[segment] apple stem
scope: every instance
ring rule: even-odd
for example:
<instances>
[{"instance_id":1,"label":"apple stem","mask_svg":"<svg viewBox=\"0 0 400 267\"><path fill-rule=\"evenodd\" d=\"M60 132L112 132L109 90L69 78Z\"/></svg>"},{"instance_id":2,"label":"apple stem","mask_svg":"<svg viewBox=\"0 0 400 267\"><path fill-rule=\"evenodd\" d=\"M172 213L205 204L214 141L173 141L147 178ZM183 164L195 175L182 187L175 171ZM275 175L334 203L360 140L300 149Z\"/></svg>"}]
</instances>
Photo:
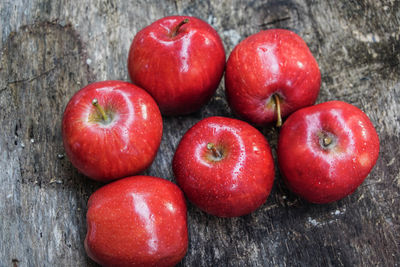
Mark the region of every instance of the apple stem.
<instances>
[{"instance_id":1,"label":"apple stem","mask_svg":"<svg viewBox=\"0 0 400 267\"><path fill-rule=\"evenodd\" d=\"M332 142L332 138L328 137L324 137L323 140L323 144L325 147L329 146Z\"/></svg>"},{"instance_id":2,"label":"apple stem","mask_svg":"<svg viewBox=\"0 0 400 267\"><path fill-rule=\"evenodd\" d=\"M180 22L172 31L170 35L171 37L175 37L178 33L178 32L181 27L182 26L190 21L188 20L190 19L186 18Z\"/></svg>"},{"instance_id":3,"label":"apple stem","mask_svg":"<svg viewBox=\"0 0 400 267\"><path fill-rule=\"evenodd\" d=\"M221 158L222 156L220 152L221 151L218 151L214 145L215 144L209 143L207 145L207 149L211 150L212 151L215 158Z\"/></svg>"},{"instance_id":4,"label":"apple stem","mask_svg":"<svg viewBox=\"0 0 400 267\"><path fill-rule=\"evenodd\" d=\"M277 127L281 127L282 125L282 119L281 114L280 101L279 96L276 94L273 95L276 107L277 117L277 121L276 125Z\"/></svg>"},{"instance_id":5,"label":"apple stem","mask_svg":"<svg viewBox=\"0 0 400 267\"><path fill-rule=\"evenodd\" d=\"M98 101L95 97L92 101L93 106L95 106L100 113L104 121L107 121L108 119L108 117L103 108L103 107L98 104Z\"/></svg>"}]
</instances>

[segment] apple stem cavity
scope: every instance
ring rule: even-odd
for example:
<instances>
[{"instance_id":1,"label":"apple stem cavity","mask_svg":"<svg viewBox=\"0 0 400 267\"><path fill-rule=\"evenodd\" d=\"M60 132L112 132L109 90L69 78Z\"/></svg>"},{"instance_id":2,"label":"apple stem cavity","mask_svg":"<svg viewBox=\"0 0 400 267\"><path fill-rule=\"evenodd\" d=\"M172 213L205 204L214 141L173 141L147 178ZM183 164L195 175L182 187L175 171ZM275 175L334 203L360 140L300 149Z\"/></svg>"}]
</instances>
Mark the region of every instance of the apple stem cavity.
<instances>
[{"instance_id":1,"label":"apple stem cavity","mask_svg":"<svg viewBox=\"0 0 400 267\"><path fill-rule=\"evenodd\" d=\"M93 106L97 107L96 108L100 113L104 122L107 122L108 121L108 117L103 108L103 107L98 104L98 101L95 97L92 101Z\"/></svg>"},{"instance_id":2,"label":"apple stem cavity","mask_svg":"<svg viewBox=\"0 0 400 267\"><path fill-rule=\"evenodd\" d=\"M282 125L281 109L280 106L280 99L278 95L276 94L274 94L273 97L275 102L277 117L277 121L276 125L277 127L281 127Z\"/></svg>"},{"instance_id":3,"label":"apple stem cavity","mask_svg":"<svg viewBox=\"0 0 400 267\"><path fill-rule=\"evenodd\" d=\"M222 155L218 149L216 148L214 144L210 143L207 144L207 149L211 150L213 154L214 157L218 159L221 159L222 157Z\"/></svg>"},{"instance_id":4,"label":"apple stem cavity","mask_svg":"<svg viewBox=\"0 0 400 267\"><path fill-rule=\"evenodd\" d=\"M185 24L189 22L189 20L190 19L186 18L180 22L172 31L170 35L171 37L175 37L178 33L179 29Z\"/></svg>"},{"instance_id":5,"label":"apple stem cavity","mask_svg":"<svg viewBox=\"0 0 400 267\"><path fill-rule=\"evenodd\" d=\"M319 143L322 149L327 150L329 150L333 148L334 145L335 147L336 140L335 136L331 133L327 132L323 131L325 132L320 132L318 135L319 139Z\"/></svg>"}]
</instances>

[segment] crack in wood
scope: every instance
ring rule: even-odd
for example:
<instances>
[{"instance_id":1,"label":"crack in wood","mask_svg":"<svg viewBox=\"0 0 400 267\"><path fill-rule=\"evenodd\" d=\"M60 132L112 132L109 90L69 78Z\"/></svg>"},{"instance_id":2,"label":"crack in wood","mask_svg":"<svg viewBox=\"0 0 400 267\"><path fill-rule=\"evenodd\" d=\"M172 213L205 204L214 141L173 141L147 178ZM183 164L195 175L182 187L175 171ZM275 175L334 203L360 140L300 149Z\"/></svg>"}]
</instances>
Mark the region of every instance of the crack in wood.
<instances>
[{"instance_id":1,"label":"crack in wood","mask_svg":"<svg viewBox=\"0 0 400 267\"><path fill-rule=\"evenodd\" d=\"M31 82L50 73L52 71L57 68L57 65L39 74L32 77L22 79L18 80L11 81L7 81L7 85L4 87L0 89L0 93L1 93L7 90L9 85L18 83Z\"/></svg>"},{"instance_id":2,"label":"crack in wood","mask_svg":"<svg viewBox=\"0 0 400 267\"><path fill-rule=\"evenodd\" d=\"M19 80L9 81L8 80L7 85L13 84L17 83L30 82L39 78L48 74L55 69L56 69L57 65L39 74L32 77Z\"/></svg>"},{"instance_id":3,"label":"crack in wood","mask_svg":"<svg viewBox=\"0 0 400 267\"><path fill-rule=\"evenodd\" d=\"M66 57L74 55L74 53L65 53L58 59L60 59L58 63L49 69L39 74L32 77L20 79L21 80L7 81L6 84L8 84L4 87L0 89L0 93L1 93L7 90L9 85L18 83L31 82L41 77L45 76L60 66L62 62ZM3 69L1 68L0 68L1 71Z\"/></svg>"},{"instance_id":4,"label":"crack in wood","mask_svg":"<svg viewBox=\"0 0 400 267\"><path fill-rule=\"evenodd\" d=\"M286 17L278 18L274 20L258 25L260 27L264 27L278 23L289 20L292 18L289 16Z\"/></svg>"}]
</instances>

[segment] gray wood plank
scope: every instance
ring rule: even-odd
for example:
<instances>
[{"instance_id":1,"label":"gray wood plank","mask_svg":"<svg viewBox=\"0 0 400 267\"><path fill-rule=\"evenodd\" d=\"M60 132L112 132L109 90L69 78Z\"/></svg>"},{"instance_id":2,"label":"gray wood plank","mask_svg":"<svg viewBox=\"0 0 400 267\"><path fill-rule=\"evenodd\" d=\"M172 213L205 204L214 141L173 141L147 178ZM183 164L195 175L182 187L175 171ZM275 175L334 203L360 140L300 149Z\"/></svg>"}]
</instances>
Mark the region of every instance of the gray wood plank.
<instances>
[{"instance_id":1,"label":"gray wood plank","mask_svg":"<svg viewBox=\"0 0 400 267\"><path fill-rule=\"evenodd\" d=\"M244 38L263 29L279 27L296 31L308 43L320 66L322 77L322 86L318 102L337 99L354 104L366 112L376 127L381 140L381 153L376 166L362 186L351 196L330 205L312 205L291 194L284 185L278 171L273 190L267 202L255 213L240 218L222 219L207 215L190 204L188 215L190 242L188 254L179 265L187 266L397 266L400 255L400 168L399 162L400 110L400 1L335 1L287 0L241 1L237 0L177 1L92 1L85 3L78 1L25 0L0 1L0 184L0 266L96 266L85 254L83 244L86 229L85 216L87 199L101 184L89 180L75 170L64 155L60 128L62 113L68 100L77 90L90 82L108 79L128 80L126 61L131 40L136 32L153 21L166 15L181 14L196 16L209 22L221 35L228 56L235 45ZM189 116L164 118L164 134L160 150L154 163L145 173L174 181L170 164L175 149L181 137L190 126L204 117L217 115L233 117L224 97L223 81L210 103L198 112ZM275 157L278 133L274 128L261 129L271 144Z\"/></svg>"}]
</instances>

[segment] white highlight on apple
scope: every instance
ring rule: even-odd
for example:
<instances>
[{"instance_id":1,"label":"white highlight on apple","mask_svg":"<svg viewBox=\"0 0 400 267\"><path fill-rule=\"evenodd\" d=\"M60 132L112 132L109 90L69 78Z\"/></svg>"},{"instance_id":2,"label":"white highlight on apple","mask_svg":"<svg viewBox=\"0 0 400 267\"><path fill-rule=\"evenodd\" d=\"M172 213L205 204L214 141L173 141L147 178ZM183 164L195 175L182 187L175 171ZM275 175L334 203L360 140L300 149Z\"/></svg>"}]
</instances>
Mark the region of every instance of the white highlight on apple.
<instances>
[{"instance_id":1,"label":"white highlight on apple","mask_svg":"<svg viewBox=\"0 0 400 267\"><path fill-rule=\"evenodd\" d=\"M269 72L271 72L274 76L278 76L280 73L280 67L278 62L278 58L277 58L275 53L276 45L270 45L266 44L261 46L257 47L257 53L263 67L267 67ZM277 80L278 79L274 77L272 80L267 80L268 84Z\"/></svg>"},{"instance_id":2,"label":"white highlight on apple","mask_svg":"<svg viewBox=\"0 0 400 267\"><path fill-rule=\"evenodd\" d=\"M238 176L240 173L246 159L245 148L243 141L240 135L238 134L239 130L231 127L223 126L216 124L210 124L209 127L212 128L216 136L221 131L229 132L230 133L234 136L237 141L239 145L240 149L239 148L240 153L238 157L238 161L237 162L233 168L233 181L231 185L230 189L233 190L237 188Z\"/></svg>"},{"instance_id":3,"label":"white highlight on apple","mask_svg":"<svg viewBox=\"0 0 400 267\"><path fill-rule=\"evenodd\" d=\"M111 95L119 95L123 97L125 104L124 106L130 111L122 113L115 113L113 120L110 124L105 125L99 124L99 127L94 128L94 130L108 131L114 127L118 127L120 130L121 136L124 143L124 147L119 151L123 152L129 149L130 140L129 126L134 122L134 118L135 114L133 105L129 98L131 94L117 89L113 89L112 87L106 87L95 90L103 95L102 99L106 98ZM87 107L86 111L84 115L86 119L87 123L89 123L89 116L93 108L91 102ZM116 122L120 122L119 126ZM100 98L97 99L100 101Z\"/></svg>"},{"instance_id":4,"label":"white highlight on apple","mask_svg":"<svg viewBox=\"0 0 400 267\"><path fill-rule=\"evenodd\" d=\"M150 249L149 252L154 254L157 250L158 246L158 240L156 232L155 224L154 223L154 219L151 215L150 209L149 208L146 202L146 195L142 194L135 193L131 193L131 194L133 201L133 206L136 212L140 217L146 230L146 231L150 236L150 238L147 243Z\"/></svg>"},{"instance_id":5,"label":"white highlight on apple","mask_svg":"<svg viewBox=\"0 0 400 267\"><path fill-rule=\"evenodd\" d=\"M149 36L153 39L157 41L158 42L162 43L162 44L167 46L171 46L173 45L173 41L171 40L167 40L169 41L162 40L157 37L154 32L150 32Z\"/></svg>"},{"instance_id":6,"label":"white highlight on apple","mask_svg":"<svg viewBox=\"0 0 400 267\"><path fill-rule=\"evenodd\" d=\"M148 119L147 106L143 103L141 103L140 106L141 106L141 110L143 119L147 120Z\"/></svg>"},{"instance_id":7,"label":"white highlight on apple","mask_svg":"<svg viewBox=\"0 0 400 267\"><path fill-rule=\"evenodd\" d=\"M182 63L180 69L181 72L187 72L189 69L188 61L189 57L188 49L191 42L192 36L198 32L194 30L192 31L186 35L181 39L182 43L182 47L180 51L180 58L182 59L181 61Z\"/></svg>"},{"instance_id":8,"label":"white highlight on apple","mask_svg":"<svg viewBox=\"0 0 400 267\"><path fill-rule=\"evenodd\" d=\"M303 63L299 61L297 61L297 66L301 69L305 68L304 67Z\"/></svg>"},{"instance_id":9,"label":"white highlight on apple","mask_svg":"<svg viewBox=\"0 0 400 267\"><path fill-rule=\"evenodd\" d=\"M134 114L135 114L133 105L129 98L130 94L119 90L115 90L114 92L119 93L124 99L126 106L126 107L129 111L125 114L121 114L121 118L123 123L119 126L120 129L122 134L122 138L124 142L124 146L121 151L125 151L128 149L130 141L129 136L129 130L128 130L131 124L133 123L134 119Z\"/></svg>"},{"instance_id":10,"label":"white highlight on apple","mask_svg":"<svg viewBox=\"0 0 400 267\"><path fill-rule=\"evenodd\" d=\"M335 162L337 162L335 159L339 158L343 160L348 156L352 154L355 148L354 140L352 131L347 125L342 115L340 110L333 109L329 112L331 116L335 117L339 124L341 129L349 135L349 143L345 151L332 154L327 154L322 151L318 149L311 149L311 151L315 157L326 162L329 166L329 174L330 178L334 175L336 166ZM310 126L307 129L307 141L308 147L313 147L311 144L315 142L315 134L323 129L320 118L321 114L320 112L305 116L306 123Z\"/></svg>"},{"instance_id":11,"label":"white highlight on apple","mask_svg":"<svg viewBox=\"0 0 400 267\"><path fill-rule=\"evenodd\" d=\"M168 210L172 213L175 213L176 210L172 203L168 202L167 203L166 201L165 206L167 209Z\"/></svg>"}]
</instances>

